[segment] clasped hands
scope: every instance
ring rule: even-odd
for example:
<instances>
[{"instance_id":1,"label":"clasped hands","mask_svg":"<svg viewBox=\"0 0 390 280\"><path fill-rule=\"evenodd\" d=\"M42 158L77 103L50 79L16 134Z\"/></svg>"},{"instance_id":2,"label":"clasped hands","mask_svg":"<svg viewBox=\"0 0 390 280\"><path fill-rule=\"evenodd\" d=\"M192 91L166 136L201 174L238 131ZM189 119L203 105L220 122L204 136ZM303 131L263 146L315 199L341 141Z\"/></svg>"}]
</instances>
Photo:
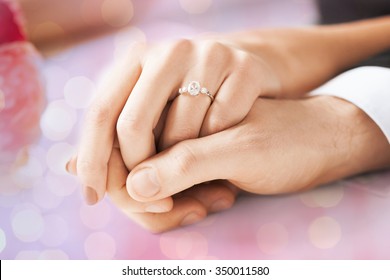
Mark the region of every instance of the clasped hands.
<instances>
[{"instance_id":1,"label":"clasped hands","mask_svg":"<svg viewBox=\"0 0 390 280\"><path fill-rule=\"evenodd\" d=\"M195 41L183 40L150 46L137 43L114 69L87 112L85 124L77 156L71 159L67 166L67 170L79 177L87 203L94 204L101 200L107 191L113 203L135 221L151 231L160 232L182 225L189 225L204 219L208 214L230 208L234 203L237 193L244 191L259 194L277 194L302 190L358 173L382 167L386 160L380 149L388 145L379 128L359 109L346 101L329 96L307 97L302 95L300 99L285 99L290 87L279 70L282 64L270 56L252 52L233 42L209 39ZM199 81L214 97L214 102L205 95L178 94L179 89L191 81ZM367 149L368 144L378 149Z\"/></svg>"}]
</instances>

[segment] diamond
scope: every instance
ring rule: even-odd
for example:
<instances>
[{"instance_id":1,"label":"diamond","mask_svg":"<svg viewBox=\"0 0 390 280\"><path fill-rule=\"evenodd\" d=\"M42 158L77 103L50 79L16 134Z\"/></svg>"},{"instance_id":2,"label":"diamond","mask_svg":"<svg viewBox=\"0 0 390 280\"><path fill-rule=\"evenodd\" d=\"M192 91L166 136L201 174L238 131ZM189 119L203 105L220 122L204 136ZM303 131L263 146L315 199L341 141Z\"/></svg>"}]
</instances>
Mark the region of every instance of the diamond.
<instances>
[{"instance_id":1,"label":"diamond","mask_svg":"<svg viewBox=\"0 0 390 280\"><path fill-rule=\"evenodd\" d=\"M196 81L191 81L188 86L188 91L190 95L195 96L199 94L200 90L201 90L200 83Z\"/></svg>"},{"instance_id":2,"label":"diamond","mask_svg":"<svg viewBox=\"0 0 390 280\"><path fill-rule=\"evenodd\" d=\"M179 94L183 94L183 93L187 92L187 88L185 87L181 87L183 88L179 88Z\"/></svg>"},{"instance_id":3,"label":"diamond","mask_svg":"<svg viewBox=\"0 0 390 280\"><path fill-rule=\"evenodd\" d=\"M201 87L201 93L203 94L207 94L209 92L208 89L203 87L202 89Z\"/></svg>"}]
</instances>

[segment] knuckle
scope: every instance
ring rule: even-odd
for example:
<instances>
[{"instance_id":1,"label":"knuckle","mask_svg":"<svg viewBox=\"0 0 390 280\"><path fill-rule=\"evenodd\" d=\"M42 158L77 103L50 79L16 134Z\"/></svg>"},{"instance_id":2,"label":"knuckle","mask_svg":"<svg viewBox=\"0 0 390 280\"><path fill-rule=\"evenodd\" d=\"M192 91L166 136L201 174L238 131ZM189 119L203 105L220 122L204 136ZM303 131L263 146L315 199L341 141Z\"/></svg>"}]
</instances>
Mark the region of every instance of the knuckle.
<instances>
[{"instance_id":1,"label":"knuckle","mask_svg":"<svg viewBox=\"0 0 390 280\"><path fill-rule=\"evenodd\" d=\"M176 150L173 152L172 159L174 162L176 167L174 171L178 173L174 175L179 175L183 176L190 175L190 174L194 167L197 160L197 158L196 154L192 148L185 142L180 142L179 144L175 146Z\"/></svg>"},{"instance_id":2,"label":"knuckle","mask_svg":"<svg viewBox=\"0 0 390 280\"><path fill-rule=\"evenodd\" d=\"M226 46L223 44L217 41L209 40L207 40L203 42L203 48L205 52L210 53L218 53L226 51Z\"/></svg>"},{"instance_id":3,"label":"knuckle","mask_svg":"<svg viewBox=\"0 0 390 280\"><path fill-rule=\"evenodd\" d=\"M148 60L144 63L149 65L154 69L158 69L155 71L161 72L161 76L165 76L168 69L172 68L183 67L183 60L187 60L191 53L192 53L193 43L191 40L185 39L181 39L171 42L158 44L148 55Z\"/></svg>"},{"instance_id":4,"label":"knuckle","mask_svg":"<svg viewBox=\"0 0 390 280\"><path fill-rule=\"evenodd\" d=\"M210 62L219 63L229 61L231 56L231 52L229 48L223 44L219 42L215 41L205 41L203 44L202 48L203 52L205 55L206 60Z\"/></svg>"},{"instance_id":5,"label":"knuckle","mask_svg":"<svg viewBox=\"0 0 390 280\"><path fill-rule=\"evenodd\" d=\"M121 114L118 120L116 125L117 133L122 136L130 136L136 134L140 134L145 130L145 126L141 118L139 118L134 114Z\"/></svg>"},{"instance_id":6,"label":"knuckle","mask_svg":"<svg viewBox=\"0 0 390 280\"><path fill-rule=\"evenodd\" d=\"M101 101L97 101L90 107L87 113L86 118L87 122L98 127L106 125L109 121L111 117L112 112L110 106Z\"/></svg>"},{"instance_id":7,"label":"knuckle","mask_svg":"<svg viewBox=\"0 0 390 280\"><path fill-rule=\"evenodd\" d=\"M191 40L185 39L180 39L170 43L169 52L171 55L175 56L179 54L187 54L192 49L193 43Z\"/></svg>"},{"instance_id":8,"label":"knuckle","mask_svg":"<svg viewBox=\"0 0 390 280\"><path fill-rule=\"evenodd\" d=\"M254 57L250 54L242 52L242 53L239 54L236 59L236 70L241 73L245 75L252 73L255 67L255 61Z\"/></svg>"}]
</instances>

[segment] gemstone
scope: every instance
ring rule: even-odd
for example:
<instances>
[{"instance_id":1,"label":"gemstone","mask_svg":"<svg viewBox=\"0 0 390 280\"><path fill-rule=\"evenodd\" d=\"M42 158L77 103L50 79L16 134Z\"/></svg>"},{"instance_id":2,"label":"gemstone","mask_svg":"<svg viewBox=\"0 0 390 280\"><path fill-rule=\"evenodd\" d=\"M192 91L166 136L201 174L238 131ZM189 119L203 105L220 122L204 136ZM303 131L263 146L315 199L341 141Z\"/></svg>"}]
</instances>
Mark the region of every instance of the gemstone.
<instances>
[{"instance_id":1,"label":"gemstone","mask_svg":"<svg viewBox=\"0 0 390 280\"><path fill-rule=\"evenodd\" d=\"M202 95L203 94L206 94L210 91L206 90L208 89L203 87L201 90Z\"/></svg>"},{"instance_id":2,"label":"gemstone","mask_svg":"<svg viewBox=\"0 0 390 280\"><path fill-rule=\"evenodd\" d=\"M191 94L189 95L195 96L199 94L201 88L199 82L195 81L193 81L189 83L188 88L188 92Z\"/></svg>"}]
</instances>

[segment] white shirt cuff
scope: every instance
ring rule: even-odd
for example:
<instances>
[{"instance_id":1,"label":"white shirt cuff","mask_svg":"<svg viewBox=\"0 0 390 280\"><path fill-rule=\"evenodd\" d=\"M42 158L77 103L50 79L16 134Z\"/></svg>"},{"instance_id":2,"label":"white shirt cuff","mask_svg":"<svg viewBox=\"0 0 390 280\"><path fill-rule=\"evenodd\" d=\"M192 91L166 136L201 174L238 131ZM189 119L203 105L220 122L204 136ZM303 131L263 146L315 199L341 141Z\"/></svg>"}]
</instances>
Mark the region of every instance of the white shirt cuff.
<instances>
[{"instance_id":1,"label":"white shirt cuff","mask_svg":"<svg viewBox=\"0 0 390 280\"><path fill-rule=\"evenodd\" d=\"M320 87L311 92L310 95L328 95L338 97L346 100L352 103L364 111L379 127L383 131L390 144L390 69L381 67L371 66L366 66L357 68L347 71L331 80Z\"/></svg>"}]
</instances>

